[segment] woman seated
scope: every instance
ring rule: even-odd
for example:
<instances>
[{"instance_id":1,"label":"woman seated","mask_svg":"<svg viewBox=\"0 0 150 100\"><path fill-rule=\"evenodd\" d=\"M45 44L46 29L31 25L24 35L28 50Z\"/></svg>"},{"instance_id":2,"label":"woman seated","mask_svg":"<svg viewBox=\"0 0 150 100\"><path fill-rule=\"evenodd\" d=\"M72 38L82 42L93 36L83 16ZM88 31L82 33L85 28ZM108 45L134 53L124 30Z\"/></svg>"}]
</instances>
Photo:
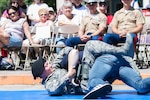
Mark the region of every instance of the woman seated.
<instances>
[{"instance_id":1,"label":"woman seated","mask_svg":"<svg viewBox=\"0 0 150 100\"><path fill-rule=\"evenodd\" d=\"M13 6L10 6L7 10L8 16L9 14L9 19L4 22L0 29L0 48L6 47L10 48L8 47L21 47L22 45L22 44L24 37L24 33L26 36L29 40L30 44L33 44L33 41L31 37L28 23L26 19L24 18L20 18L20 14L19 9Z\"/></svg>"},{"instance_id":2,"label":"woman seated","mask_svg":"<svg viewBox=\"0 0 150 100\"><path fill-rule=\"evenodd\" d=\"M49 26L50 29L50 26L54 26L54 22L50 20L49 19L49 13L48 9L44 8L43 8L39 10L38 13L38 14L40 18L40 22L36 23L34 27L33 26L31 33L32 31L32 38L35 44L41 44L43 40L47 39L45 40L50 39L51 32L50 34L49 32L49 37L45 38L44 37L40 37L41 35L40 36L36 35L36 28L40 27L41 26L45 27L43 26ZM29 45L30 43L28 39L27 39L23 41L23 45ZM25 53L27 50L27 48L25 47L23 49ZM35 48L35 51L38 52L38 48ZM44 32L44 30L41 31Z\"/></svg>"}]
</instances>

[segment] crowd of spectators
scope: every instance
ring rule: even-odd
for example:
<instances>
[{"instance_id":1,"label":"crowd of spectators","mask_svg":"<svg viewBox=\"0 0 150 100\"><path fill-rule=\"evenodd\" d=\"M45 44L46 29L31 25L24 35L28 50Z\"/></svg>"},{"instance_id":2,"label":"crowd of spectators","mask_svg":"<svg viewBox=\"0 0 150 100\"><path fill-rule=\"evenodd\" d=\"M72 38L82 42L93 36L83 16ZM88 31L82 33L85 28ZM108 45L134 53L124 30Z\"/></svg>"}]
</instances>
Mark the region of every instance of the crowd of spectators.
<instances>
[{"instance_id":1,"label":"crowd of spectators","mask_svg":"<svg viewBox=\"0 0 150 100\"><path fill-rule=\"evenodd\" d=\"M64 1L61 8L56 11L51 7L50 7L45 3L41 0L34 0L31 4L27 6L24 1L25 0L10 0L10 2L8 8L12 6L16 7L19 11L19 16L20 18L24 18L28 23L30 27L34 27L30 30L30 33L35 33L36 26L47 26L45 25L54 26L58 26L69 25L71 24L79 26L79 30L78 35L80 37L71 38L66 40L64 37L57 38L56 42L57 44L58 45L65 46L65 45L73 47L74 46L81 43L85 43L89 40L103 40L103 36L104 36L107 30L107 26L111 26L110 24L113 18L113 15L108 13L108 7L107 2L104 1L106 0L100 0L97 4L97 0L64 0ZM7 8L3 13L1 17L1 20L0 25L2 26L10 17L8 13ZM33 44L40 44L41 40L38 39L35 35L36 34L31 34L33 42ZM1 49L1 54L4 58L8 56L8 52L2 48ZM23 39L23 45L27 45L31 44L28 40L26 36L24 36ZM60 47L56 49L57 55L60 50ZM107 23L104 22L107 21ZM92 3L87 3L90 2ZM25 49L24 52L26 51Z\"/></svg>"}]
</instances>

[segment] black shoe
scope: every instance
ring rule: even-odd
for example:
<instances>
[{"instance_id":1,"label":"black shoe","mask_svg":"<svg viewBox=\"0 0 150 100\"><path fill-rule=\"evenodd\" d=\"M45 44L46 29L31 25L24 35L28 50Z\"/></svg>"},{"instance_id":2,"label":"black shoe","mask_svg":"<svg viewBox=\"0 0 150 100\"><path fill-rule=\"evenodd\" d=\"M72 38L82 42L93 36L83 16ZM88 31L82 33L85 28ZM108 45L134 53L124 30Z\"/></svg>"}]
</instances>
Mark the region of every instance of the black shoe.
<instances>
[{"instance_id":1,"label":"black shoe","mask_svg":"<svg viewBox=\"0 0 150 100\"><path fill-rule=\"evenodd\" d=\"M145 95L149 93L150 93L150 91L146 92L142 92L144 93L137 92L138 95Z\"/></svg>"},{"instance_id":2,"label":"black shoe","mask_svg":"<svg viewBox=\"0 0 150 100\"><path fill-rule=\"evenodd\" d=\"M82 98L85 99L97 99L99 97L103 97L107 95L107 94L111 92L112 88L113 87L109 84L100 84L95 87L88 93Z\"/></svg>"}]
</instances>

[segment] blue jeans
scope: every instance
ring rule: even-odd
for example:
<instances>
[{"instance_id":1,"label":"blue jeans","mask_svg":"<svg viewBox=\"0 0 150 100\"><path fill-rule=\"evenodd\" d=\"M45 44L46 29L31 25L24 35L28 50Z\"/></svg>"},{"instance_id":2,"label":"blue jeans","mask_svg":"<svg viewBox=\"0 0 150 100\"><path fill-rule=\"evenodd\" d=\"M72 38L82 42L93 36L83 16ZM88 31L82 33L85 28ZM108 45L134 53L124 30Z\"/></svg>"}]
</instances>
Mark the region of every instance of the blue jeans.
<instances>
[{"instance_id":1,"label":"blue jeans","mask_svg":"<svg viewBox=\"0 0 150 100\"><path fill-rule=\"evenodd\" d=\"M124 43L126 39L126 37L122 37L122 39L118 34L114 33L108 33L104 35L103 40L105 42L112 45L117 45L119 43ZM136 37L136 34L132 33L133 39Z\"/></svg>"},{"instance_id":2,"label":"blue jeans","mask_svg":"<svg viewBox=\"0 0 150 100\"><path fill-rule=\"evenodd\" d=\"M21 39L16 37L17 36L10 36L9 45L6 47L21 47L22 45L22 40Z\"/></svg>"},{"instance_id":3,"label":"blue jeans","mask_svg":"<svg viewBox=\"0 0 150 100\"><path fill-rule=\"evenodd\" d=\"M95 62L92 67L89 73L89 82L88 80L89 87L89 91L99 84L110 83L112 83L115 79L119 79L123 81L126 84L132 87L137 90L137 92L143 93L148 92L150 92L150 78L148 78L142 79L142 78L139 73L129 66L129 63L128 65L121 56L116 56L108 54L106 54L99 57L95 60Z\"/></svg>"},{"instance_id":4,"label":"blue jeans","mask_svg":"<svg viewBox=\"0 0 150 100\"><path fill-rule=\"evenodd\" d=\"M86 44L86 42L81 41L80 37L70 37L72 38L68 38L66 41L66 46L74 47L75 45L82 44ZM98 35L96 36L94 36L90 39L93 40L99 40L97 39L101 36ZM89 35L91 34L90 32Z\"/></svg>"}]
</instances>

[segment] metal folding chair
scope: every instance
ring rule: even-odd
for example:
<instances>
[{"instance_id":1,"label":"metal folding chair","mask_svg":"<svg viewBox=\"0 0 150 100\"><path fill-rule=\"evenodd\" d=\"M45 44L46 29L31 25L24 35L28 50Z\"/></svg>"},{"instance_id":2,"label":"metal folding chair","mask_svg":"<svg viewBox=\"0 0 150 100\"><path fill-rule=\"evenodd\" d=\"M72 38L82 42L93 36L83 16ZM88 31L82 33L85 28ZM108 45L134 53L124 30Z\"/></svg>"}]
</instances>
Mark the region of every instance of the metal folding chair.
<instances>
[{"instance_id":1,"label":"metal folding chair","mask_svg":"<svg viewBox=\"0 0 150 100\"><path fill-rule=\"evenodd\" d=\"M141 33L138 34L138 38L139 40L136 46L137 50L136 48L136 60L135 58L136 63L138 66L138 68L148 68L149 66L150 60L150 56L149 58L150 54L149 56L150 50L149 51L150 46L150 42L147 41L149 40L148 37L150 36L149 32L150 34L150 27L149 29L150 24L145 24Z\"/></svg>"},{"instance_id":2,"label":"metal folding chair","mask_svg":"<svg viewBox=\"0 0 150 100\"><path fill-rule=\"evenodd\" d=\"M24 70L27 70L31 68L31 63L36 60L37 60L36 58L35 60L30 58L29 53L30 55L30 49L33 48L39 48L39 50L38 55L42 53L43 58L47 57L46 56L46 50L48 46L49 46L47 42L44 44L40 43L40 44L24 45L22 46L27 48L25 62L24 66ZM35 34L38 38L39 36L41 40L49 38L51 38L51 34L52 30L51 26L39 26L37 27L36 28L36 32Z\"/></svg>"},{"instance_id":3,"label":"metal folding chair","mask_svg":"<svg viewBox=\"0 0 150 100\"><path fill-rule=\"evenodd\" d=\"M63 36L65 38L73 37L77 35L79 28L79 26L75 25L63 25L65 26L54 27L53 30L52 37L52 41L50 47L50 53L51 53L49 58L49 62L52 62L55 57L54 52L55 48L63 48L66 46L60 46L56 45L56 39L60 37L61 36Z\"/></svg>"}]
</instances>

